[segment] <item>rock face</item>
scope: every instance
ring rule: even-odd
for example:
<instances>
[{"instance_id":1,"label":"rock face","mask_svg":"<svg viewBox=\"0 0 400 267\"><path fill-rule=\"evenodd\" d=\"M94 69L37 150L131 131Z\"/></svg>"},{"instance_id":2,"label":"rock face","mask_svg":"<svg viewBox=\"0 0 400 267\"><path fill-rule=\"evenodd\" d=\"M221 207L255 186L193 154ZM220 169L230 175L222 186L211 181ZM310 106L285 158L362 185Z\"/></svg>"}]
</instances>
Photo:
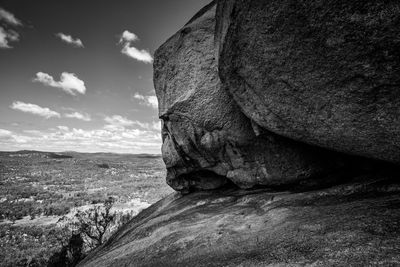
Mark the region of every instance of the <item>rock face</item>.
<instances>
[{"instance_id":1,"label":"rock face","mask_svg":"<svg viewBox=\"0 0 400 267\"><path fill-rule=\"evenodd\" d=\"M273 193L263 190L226 190L198 192L183 196L177 194L167 197L142 212L124 227L99 249L87 257L80 265L87 267L118 266L270 266L396 266L400 264L400 185L385 180L389 176L376 176L372 179L361 175L358 182L303 193Z\"/></svg>"},{"instance_id":2,"label":"rock face","mask_svg":"<svg viewBox=\"0 0 400 267\"><path fill-rule=\"evenodd\" d=\"M85 267L118 266L391 266L400 265L400 191L399 170L391 170L393 162L400 163L400 5L398 1L298 0L219 0L217 8L214 1L196 14L187 24L156 51L154 65L154 81L159 104L159 114L163 122L163 155L167 168L167 183L177 191L186 192L207 189L189 194L175 193L146 209L111 237L109 241L88 256L80 265ZM338 151L390 162L376 164L384 168L366 171L357 164L355 159L332 151ZM352 165L351 172L344 164ZM232 187L231 181L241 188Z\"/></svg>"},{"instance_id":3,"label":"rock face","mask_svg":"<svg viewBox=\"0 0 400 267\"><path fill-rule=\"evenodd\" d=\"M260 126L277 134L302 142L342 152L393 162L400 164L400 2L379 0L352 1L344 0L325 1L315 0L306 1L276 0L221 0L218 1L216 45L219 58L219 72L224 88L229 91L243 112Z\"/></svg>"},{"instance_id":4,"label":"rock face","mask_svg":"<svg viewBox=\"0 0 400 267\"><path fill-rule=\"evenodd\" d=\"M156 93L159 100L159 114L163 121L163 157L167 167L167 183L176 190L185 192L197 189L213 189L224 185L230 181L242 188L248 188L257 185L278 185L294 183L330 172L342 166L342 162L336 154L292 141L269 132L252 123L240 110L232 98L222 87L219 79L214 47L215 17L215 3L211 3L194 16L183 28L163 44L155 53L154 70L154 78Z\"/></svg>"}]
</instances>

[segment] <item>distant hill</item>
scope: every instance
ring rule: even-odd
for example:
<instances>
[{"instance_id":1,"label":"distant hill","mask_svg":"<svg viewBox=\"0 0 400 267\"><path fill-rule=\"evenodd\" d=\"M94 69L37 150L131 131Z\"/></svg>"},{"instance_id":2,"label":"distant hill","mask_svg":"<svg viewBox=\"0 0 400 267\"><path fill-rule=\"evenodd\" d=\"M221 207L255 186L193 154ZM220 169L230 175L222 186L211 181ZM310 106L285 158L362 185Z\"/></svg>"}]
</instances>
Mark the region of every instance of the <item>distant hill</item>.
<instances>
[{"instance_id":1,"label":"distant hill","mask_svg":"<svg viewBox=\"0 0 400 267\"><path fill-rule=\"evenodd\" d=\"M162 154L123 154L106 152L86 153L77 152L73 151L55 152L51 152L30 150L29 150L22 150L18 151L0 151L0 154L4 155L8 155L12 157L33 157L52 158L56 159L73 158L90 158L94 159L98 158L105 159L124 159L147 158L160 158Z\"/></svg>"},{"instance_id":2,"label":"distant hill","mask_svg":"<svg viewBox=\"0 0 400 267\"><path fill-rule=\"evenodd\" d=\"M126 154L103 152L89 153L85 153L69 151L67 152L62 152L59 154L70 155L76 158L80 158L82 157L96 159L96 158L107 159L126 159L133 158L131 159L138 158L160 158L162 154L130 154L126 153Z\"/></svg>"},{"instance_id":3,"label":"distant hill","mask_svg":"<svg viewBox=\"0 0 400 267\"><path fill-rule=\"evenodd\" d=\"M61 153L50 152L46 152L30 150L22 150L20 151L15 151L9 152L4 151L0 152L2 156L3 155L6 155L10 157L33 158L34 157L46 158L61 159L69 158L73 158L73 156Z\"/></svg>"}]
</instances>

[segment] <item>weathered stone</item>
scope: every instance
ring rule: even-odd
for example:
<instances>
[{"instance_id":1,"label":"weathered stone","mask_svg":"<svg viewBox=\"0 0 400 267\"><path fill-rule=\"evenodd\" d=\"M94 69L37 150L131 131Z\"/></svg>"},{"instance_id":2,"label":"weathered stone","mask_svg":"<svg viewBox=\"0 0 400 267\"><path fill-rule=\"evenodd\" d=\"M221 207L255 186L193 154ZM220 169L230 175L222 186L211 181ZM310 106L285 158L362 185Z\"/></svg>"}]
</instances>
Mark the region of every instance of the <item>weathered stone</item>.
<instances>
[{"instance_id":1,"label":"weathered stone","mask_svg":"<svg viewBox=\"0 0 400 267\"><path fill-rule=\"evenodd\" d=\"M229 91L244 113L262 127L275 133L302 142L351 154L400 163L400 1L371 0L359 1L337 0L328 1L314 0L300 1L284 0L220 0L218 3L216 43L219 57L219 74L225 89Z\"/></svg>"},{"instance_id":2,"label":"weathered stone","mask_svg":"<svg viewBox=\"0 0 400 267\"><path fill-rule=\"evenodd\" d=\"M399 163L399 68L398 32L399 10L397 1L336 1L219 0L215 41L214 36L215 3L211 3L194 16L184 27L157 50L154 65L154 81L159 104L159 114L163 121L163 157L167 167L167 182L176 190L185 192L197 189L215 189L183 195L178 193L168 196L145 210L124 226L103 245L84 259L80 266L331 266L394 266L400 264L400 188L398 171L388 163L350 158L354 165L351 172L344 169L336 172L348 158L301 142L350 153ZM262 184L270 186L245 190L225 186L230 180L243 189ZM223 82L219 81L217 65Z\"/></svg>"},{"instance_id":3,"label":"weathered stone","mask_svg":"<svg viewBox=\"0 0 400 267\"><path fill-rule=\"evenodd\" d=\"M154 65L154 80L156 93L159 100L159 114L163 121L163 155L167 168L167 182L173 189L186 192L197 189L213 189L225 185L229 180L244 189L257 185L277 185L295 183L330 171L342 165L334 153L327 153L326 151L291 141L264 130L251 122L240 110L228 93L222 89L218 74L214 48L215 4L212 3L203 9L187 24L156 51Z\"/></svg>"},{"instance_id":4,"label":"weathered stone","mask_svg":"<svg viewBox=\"0 0 400 267\"><path fill-rule=\"evenodd\" d=\"M400 262L400 185L386 180L389 176L368 177L361 175L358 182L308 192L294 193L274 193L263 190L227 190L198 192L183 196L179 194L171 195L146 209L121 229L105 244L85 259L80 265L85 267L122 266L301 266L397 266Z\"/></svg>"}]
</instances>

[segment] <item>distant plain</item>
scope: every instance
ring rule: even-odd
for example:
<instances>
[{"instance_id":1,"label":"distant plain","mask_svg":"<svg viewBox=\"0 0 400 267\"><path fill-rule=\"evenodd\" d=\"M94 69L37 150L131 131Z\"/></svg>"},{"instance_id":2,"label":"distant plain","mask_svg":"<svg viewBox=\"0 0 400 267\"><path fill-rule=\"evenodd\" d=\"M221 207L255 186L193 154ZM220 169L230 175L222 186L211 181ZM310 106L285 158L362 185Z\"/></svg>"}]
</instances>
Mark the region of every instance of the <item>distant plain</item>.
<instances>
[{"instance_id":1,"label":"distant plain","mask_svg":"<svg viewBox=\"0 0 400 267\"><path fill-rule=\"evenodd\" d=\"M57 241L52 234L57 228L57 220L65 215L72 216L76 211L88 208L101 202L110 197L115 198L114 210L120 213L129 213L133 215L174 191L165 184L165 166L160 155L138 154L87 153L67 152L58 153L33 151L18 151L16 152L0 152L0 258L1 266L10 266L6 263L19 261L24 262L29 261L29 257L34 258L41 257L37 254L49 254L49 249L57 249ZM14 259L7 259L8 255L14 255Z\"/></svg>"}]
</instances>

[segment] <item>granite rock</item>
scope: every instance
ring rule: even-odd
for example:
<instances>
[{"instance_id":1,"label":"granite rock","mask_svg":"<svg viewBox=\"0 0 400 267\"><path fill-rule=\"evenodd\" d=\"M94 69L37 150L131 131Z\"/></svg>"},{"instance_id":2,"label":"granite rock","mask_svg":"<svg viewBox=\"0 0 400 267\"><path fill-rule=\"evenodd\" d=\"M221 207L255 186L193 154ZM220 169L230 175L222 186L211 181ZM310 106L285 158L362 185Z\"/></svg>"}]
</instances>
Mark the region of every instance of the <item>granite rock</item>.
<instances>
[{"instance_id":1,"label":"granite rock","mask_svg":"<svg viewBox=\"0 0 400 267\"><path fill-rule=\"evenodd\" d=\"M327 173L343 167L343 158L335 153L293 141L265 130L244 115L228 92L222 88L219 78L214 46L215 19L216 6L214 2L200 10L183 28L170 38L156 51L154 59L154 84L159 103L159 115L163 122L163 142L162 151L167 170L167 183L176 190L184 192L213 189L231 182L242 188L249 188L259 184L271 186L294 183Z\"/></svg>"},{"instance_id":2,"label":"granite rock","mask_svg":"<svg viewBox=\"0 0 400 267\"><path fill-rule=\"evenodd\" d=\"M302 142L342 152L396 163L400 163L400 1L369 0L361 1L333 0L328 1L314 0L307 1L277 0L266 1L262 0L219 0L216 18L216 54L219 59L219 73L224 87L233 97L244 113L261 127L282 136Z\"/></svg>"},{"instance_id":3,"label":"granite rock","mask_svg":"<svg viewBox=\"0 0 400 267\"><path fill-rule=\"evenodd\" d=\"M397 266L400 262L400 185L392 180L390 176L380 176L358 175L353 182L308 191L294 192L271 192L265 189L247 190L220 189L216 191L195 192L184 196L178 193L168 196L145 210L121 229L106 243L87 257L79 266L92 267L117 266L288 266Z\"/></svg>"}]
</instances>

